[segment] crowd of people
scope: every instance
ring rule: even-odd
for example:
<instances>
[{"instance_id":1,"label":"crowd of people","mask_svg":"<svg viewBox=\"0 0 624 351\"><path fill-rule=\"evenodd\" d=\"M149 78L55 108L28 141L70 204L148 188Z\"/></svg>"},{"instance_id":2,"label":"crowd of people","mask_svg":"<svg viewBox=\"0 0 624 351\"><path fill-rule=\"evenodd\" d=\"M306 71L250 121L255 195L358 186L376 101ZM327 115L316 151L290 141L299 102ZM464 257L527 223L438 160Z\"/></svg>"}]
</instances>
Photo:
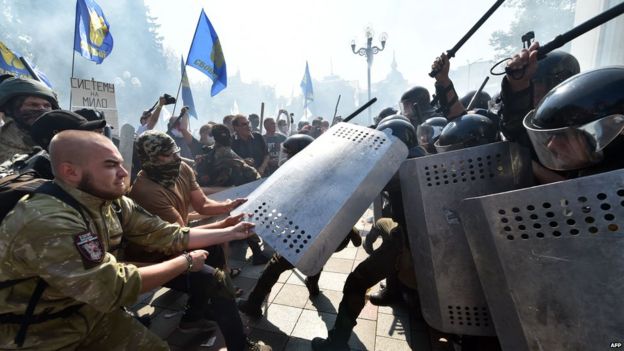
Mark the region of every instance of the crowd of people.
<instances>
[{"instance_id":1,"label":"crowd of people","mask_svg":"<svg viewBox=\"0 0 624 351\"><path fill-rule=\"evenodd\" d=\"M154 107L143 112L136 133L132 174L123 167L123 159L100 111L85 109L73 112L60 109L55 92L37 81L2 75L0 85L0 153L3 205L0 239L0 348L63 349L168 349L168 345L122 308L136 303L140 294L162 286L187 293L190 299L178 329L191 333L219 326L229 350L271 350L270 346L247 338L238 310L254 318L263 318L260 307L280 273L294 267L277 252L271 259L263 252L260 238L253 231L254 223L228 213L245 202L244 198L222 201L210 200L209 193L270 176L286 161L329 129L331 123L319 117L292 130L294 120L262 118L265 135L260 134L260 116L228 115L218 124L210 122L199 129L199 140L190 133L187 107L170 119L166 132L154 130L168 96L162 95ZM537 61L538 42L510 59L500 93L493 98L482 92L471 92L460 99L449 76L450 61L444 53L435 60L435 103L424 86L412 87L400 97L398 107L384 108L371 127L389 131L409 147L409 159L505 140L532 149L533 172L537 182L543 184L621 168L622 124L614 132L589 135L581 127L624 114L624 67L601 68L582 73L576 59L566 52L551 52L545 59ZM367 290L385 278L385 287L368 298L376 305L407 303L413 313L418 313L417 285L406 229L400 186L395 178L385 188L389 204L364 240L369 255L347 277L337 317L326 338L313 339L313 350L348 350L348 341L365 302ZM253 253L252 264L268 264L248 299L235 303L241 292L230 279L241 271L228 265L228 241L245 240ZM463 343L464 349L497 349L497 341L478 339ZM190 219L219 215L225 219L189 228ZM350 241L357 246L363 241L357 229L346 234L340 249ZM310 296L319 295L317 274L305 280ZM382 237L382 244L374 249L371 241ZM11 203L5 194L15 195Z\"/></svg>"}]
</instances>

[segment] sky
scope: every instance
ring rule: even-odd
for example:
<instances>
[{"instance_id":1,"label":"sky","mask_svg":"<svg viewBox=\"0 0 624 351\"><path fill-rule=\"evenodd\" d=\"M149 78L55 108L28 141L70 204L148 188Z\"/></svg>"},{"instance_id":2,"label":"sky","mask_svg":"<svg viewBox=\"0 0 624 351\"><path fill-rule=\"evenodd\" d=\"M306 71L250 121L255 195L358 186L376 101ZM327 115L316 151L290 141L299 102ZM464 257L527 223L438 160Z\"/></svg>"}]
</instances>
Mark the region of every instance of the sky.
<instances>
[{"instance_id":1,"label":"sky","mask_svg":"<svg viewBox=\"0 0 624 351\"><path fill-rule=\"evenodd\" d=\"M366 88L366 58L352 53L350 43L354 38L358 48L365 45L365 28L370 25L375 32L373 45L381 46L378 36L385 31L388 36L385 50L375 55L370 77L373 83L380 81L389 73L394 55L399 69L410 83L432 86L434 82L427 74L434 59L442 52L451 48L476 21L494 4L494 0L440 0L430 1L398 0L375 1L371 0L321 0L311 1L289 0L232 0L228 1L182 0L176 2L161 0L145 0L151 15L157 18L166 49L186 57L202 7L219 35L230 77L238 71L245 82L257 81L274 87L280 96L300 95L300 83L308 60L312 79L319 80L334 73L348 80L359 81L360 87ZM491 33L500 29L507 30L514 16L514 9L503 5L462 48L451 62L451 67L494 58L494 51L488 44ZM189 74L191 82L208 79L191 68Z\"/></svg>"}]
</instances>

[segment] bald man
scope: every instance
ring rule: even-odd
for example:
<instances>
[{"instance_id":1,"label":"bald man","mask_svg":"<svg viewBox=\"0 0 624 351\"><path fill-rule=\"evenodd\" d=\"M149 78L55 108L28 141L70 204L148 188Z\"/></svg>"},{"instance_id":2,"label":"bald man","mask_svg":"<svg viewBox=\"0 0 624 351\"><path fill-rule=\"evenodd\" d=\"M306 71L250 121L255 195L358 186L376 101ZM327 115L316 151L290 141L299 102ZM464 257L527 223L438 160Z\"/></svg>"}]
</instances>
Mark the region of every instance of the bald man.
<instances>
[{"instance_id":1,"label":"bald man","mask_svg":"<svg viewBox=\"0 0 624 351\"><path fill-rule=\"evenodd\" d=\"M80 212L53 196L39 193L23 198L0 224L0 349L14 349L19 340L18 333L24 337L24 325L28 328L21 346L26 349L48 350L69 349L111 350L167 350L169 346L119 307L135 304L140 294L151 290L186 272L202 270L207 253L200 249L186 254L185 250L219 244L227 241L247 238L252 232L253 224L245 222L223 229L190 229L167 223L152 215L123 195L126 191L125 178L129 175L122 165L122 157L109 139L96 133L70 130L59 133L51 140L50 151L52 167L55 178L53 185L79 203ZM150 250L163 252L175 257L164 262L145 267L138 267L116 261L116 255L122 237L131 242L144 245ZM29 303L36 288L45 288L36 304ZM26 318L29 314L27 307L34 308L31 318Z\"/></svg>"}]
</instances>

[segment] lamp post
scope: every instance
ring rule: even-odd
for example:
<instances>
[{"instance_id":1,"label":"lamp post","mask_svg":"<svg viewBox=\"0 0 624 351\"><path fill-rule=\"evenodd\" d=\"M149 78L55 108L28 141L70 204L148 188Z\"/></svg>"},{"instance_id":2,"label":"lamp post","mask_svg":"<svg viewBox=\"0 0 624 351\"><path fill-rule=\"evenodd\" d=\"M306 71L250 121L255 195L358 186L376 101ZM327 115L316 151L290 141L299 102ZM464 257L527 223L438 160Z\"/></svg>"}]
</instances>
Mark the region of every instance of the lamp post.
<instances>
[{"instance_id":1,"label":"lamp post","mask_svg":"<svg viewBox=\"0 0 624 351\"><path fill-rule=\"evenodd\" d=\"M370 102L371 98L371 68L373 61L373 56L379 52L384 50L387 39L387 35L384 31L379 37L381 44L381 48L372 45L374 33L373 29L370 26L365 28L365 33L367 42L366 47L363 47L356 50L356 43L355 39L351 41L352 52L361 56L365 56L367 61L367 77L368 99ZM372 125L373 121L372 116L372 112L370 108L368 108L369 121Z\"/></svg>"}]
</instances>

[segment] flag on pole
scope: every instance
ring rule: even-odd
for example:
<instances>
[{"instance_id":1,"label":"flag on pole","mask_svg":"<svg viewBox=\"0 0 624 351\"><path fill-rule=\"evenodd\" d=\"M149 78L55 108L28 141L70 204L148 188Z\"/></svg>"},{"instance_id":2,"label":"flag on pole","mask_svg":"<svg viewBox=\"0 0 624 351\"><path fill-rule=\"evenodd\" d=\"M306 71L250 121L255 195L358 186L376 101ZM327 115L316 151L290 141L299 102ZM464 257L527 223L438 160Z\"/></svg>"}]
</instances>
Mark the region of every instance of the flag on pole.
<instances>
[{"instance_id":1,"label":"flag on pole","mask_svg":"<svg viewBox=\"0 0 624 351\"><path fill-rule=\"evenodd\" d=\"M209 77L213 82L211 90L211 96L214 96L227 87L227 81L226 64L219 39L212 25L202 8L191 46L187 58L187 65L195 68Z\"/></svg>"},{"instance_id":2,"label":"flag on pole","mask_svg":"<svg viewBox=\"0 0 624 351\"><path fill-rule=\"evenodd\" d=\"M110 26L106 19L100 6L93 0L77 0L76 7L76 13L74 49L84 57L99 64L110 54L113 48L113 39L110 30Z\"/></svg>"},{"instance_id":3,"label":"flag on pole","mask_svg":"<svg viewBox=\"0 0 624 351\"><path fill-rule=\"evenodd\" d=\"M182 77L181 81L182 97L183 105L189 107L189 114L196 119L198 119L197 113L194 104L194 102L187 74L186 75L185 65L183 57L181 57L181 69Z\"/></svg>"},{"instance_id":4,"label":"flag on pole","mask_svg":"<svg viewBox=\"0 0 624 351\"><path fill-rule=\"evenodd\" d=\"M303 94L304 98L304 105L305 103L306 107L308 102L312 102L314 99L313 88L309 70L308 62L306 60L306 66L304 75L302 80L300 84Z\"/></svg>"},{"instance_id":5,"label":"flag on pole","mask_svg":"<svg viewBox=\"0 0 624 351\"><path fill-rule=\"evenodd\" d=\"M19 58L23 56L22 55L8 48L4 43L0 41L0 74L9 74L21 78L34 79ZM28 62L32 68L39 77L43 83L52 88L50 81L44 73L40 71L33 65Z\"/></svg>"}]
</instances>

